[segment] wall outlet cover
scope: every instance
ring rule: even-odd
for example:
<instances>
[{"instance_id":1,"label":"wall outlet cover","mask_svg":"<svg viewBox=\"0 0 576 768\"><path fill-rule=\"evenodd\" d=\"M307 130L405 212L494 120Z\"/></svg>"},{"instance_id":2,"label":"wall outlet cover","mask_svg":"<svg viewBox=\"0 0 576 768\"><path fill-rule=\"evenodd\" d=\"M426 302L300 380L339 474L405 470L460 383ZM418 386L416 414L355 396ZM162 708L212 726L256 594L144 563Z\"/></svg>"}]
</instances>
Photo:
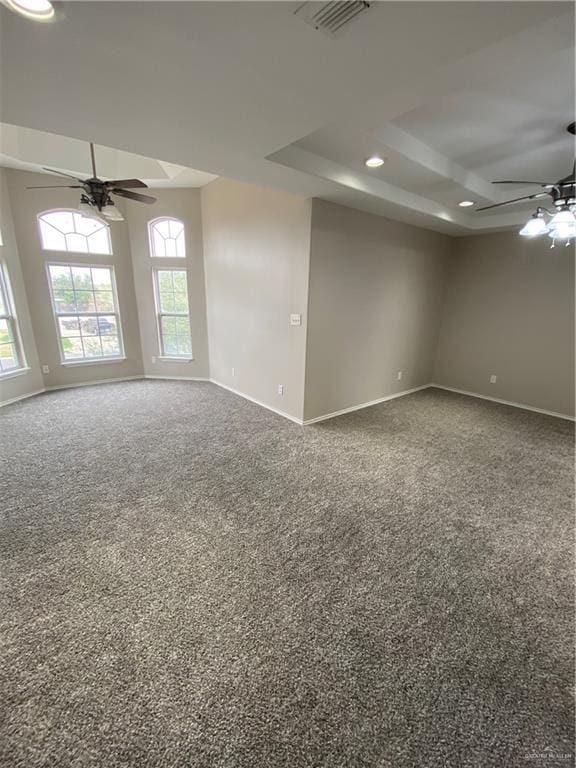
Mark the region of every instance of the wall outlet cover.
<instances>
[{"instance_id":1,"label":"wall outlet cover","mask_svg":"<svg viewBox=\"0 0 576 768\"><path fill-rule=\"evenodd\" d=\"M295 313L294 313L290 315L290 324L293 326L301 326L302 321L302 317L301 314Z\"/></svg>"},{"instance_id":2,"label":"wall outlet cover","mask_svg":"<svg viewBox=\"0 0 576 768\"><path fill-rule=\"evenodd\" d=\"M284 386L283 384L279 384L277 388L277 394L283 396L284 392Z\"/></svg>"},{"instance_id":3,"label":"wall outlet cover","mask_svg":"<svg viewBox=\"0 0 576 768\"><path fill-rule=\"evenodd\" d=\"M497 381L497 375L493 374L491 374L490 377L490 382L491 384L495 384Z\"/></svg>"},{"instance_id":4,"label":"wall outlet cover","mask_svg":"<svg viewBox=\"0 0 576 768\"><path fill-rule=\"evenodd\" d=\"M50 373L50 369L48 365L42 365L42 373L44 374L48 374Z\"/></svg>"}]
</instances>

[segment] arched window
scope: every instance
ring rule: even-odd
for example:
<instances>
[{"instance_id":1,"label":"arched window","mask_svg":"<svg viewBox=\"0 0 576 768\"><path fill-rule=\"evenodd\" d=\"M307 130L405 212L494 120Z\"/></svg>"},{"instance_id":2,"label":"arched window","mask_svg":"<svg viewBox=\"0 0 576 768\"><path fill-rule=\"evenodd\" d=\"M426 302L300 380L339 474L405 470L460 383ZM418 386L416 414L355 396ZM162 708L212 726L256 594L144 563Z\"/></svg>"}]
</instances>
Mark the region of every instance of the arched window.
<instances>
[{"instance_id":1,"label":"arched window","mask_svg":"<svg viewBox=\"0 0 576 768\"><path fill-rule=\"evenodd\" d=\"M153 220L149 222L149 231L150 253L151 257L157 257L184 258L186 255L184 226L183 222L177 219L168 217L161 217Z\"/></svg>"},{"instance_id":2,"label":"arched window","mask_svg":"<svg viewBox=\"0 0 576 768\"><path fill-rule=\"evenodd\" d=\"M79 211L61 209L44 212L38 215L38 221L42 246L43 250L112 255L112 250L109 228L107 224L95 218L83 216Z\"/></svg>"}]
</instances>

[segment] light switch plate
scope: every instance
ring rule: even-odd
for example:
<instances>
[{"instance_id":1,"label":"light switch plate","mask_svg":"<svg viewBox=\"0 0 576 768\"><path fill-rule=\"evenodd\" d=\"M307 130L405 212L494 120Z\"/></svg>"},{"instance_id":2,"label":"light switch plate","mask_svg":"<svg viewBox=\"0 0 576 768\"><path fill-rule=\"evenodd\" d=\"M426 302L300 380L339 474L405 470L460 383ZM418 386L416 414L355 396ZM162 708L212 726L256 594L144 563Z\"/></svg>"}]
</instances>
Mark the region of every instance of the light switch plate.
<instances>
[{"instance_id":1,"label":"light switch plate","mask_svg":"<svg viewBox=\"0 0 576 768\"><path fill-rule=\"evenodd\" d=\"M290 324L293 326L301 326L302 318L301 314L295 313L294 313L290 315Z\"/></svg>"}]
</instances>

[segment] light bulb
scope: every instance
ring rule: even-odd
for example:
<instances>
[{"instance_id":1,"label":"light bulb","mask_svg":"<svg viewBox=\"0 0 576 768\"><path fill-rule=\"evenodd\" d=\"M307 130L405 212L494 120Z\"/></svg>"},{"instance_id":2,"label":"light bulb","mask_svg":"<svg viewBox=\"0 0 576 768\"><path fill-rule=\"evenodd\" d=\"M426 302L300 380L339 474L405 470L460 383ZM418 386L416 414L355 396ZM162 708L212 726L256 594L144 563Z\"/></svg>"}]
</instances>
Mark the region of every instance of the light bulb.
<instances>
[{"instance_id":1,"label":"light bulb","mask_svg":"<svg viewBox=\"0 0 576 768\"><path fill-rule=\"evenodd\" d=\"M548 227L541 213L535 213L528 221L520 231L519 234L523 236L534 237L545 233L548 231Z\"/></svg>"},{"instance_id":2,"label":"light bulb","mask_svg":"<svg viewBox=\"0 0 576 768\"><path fill-rule=\"evenodd\" d=\"M385 163L385 159L379 156L372 156L365 160L365 165L370 168L376 168L381 166Z\"/></svg>"}]
</instances>

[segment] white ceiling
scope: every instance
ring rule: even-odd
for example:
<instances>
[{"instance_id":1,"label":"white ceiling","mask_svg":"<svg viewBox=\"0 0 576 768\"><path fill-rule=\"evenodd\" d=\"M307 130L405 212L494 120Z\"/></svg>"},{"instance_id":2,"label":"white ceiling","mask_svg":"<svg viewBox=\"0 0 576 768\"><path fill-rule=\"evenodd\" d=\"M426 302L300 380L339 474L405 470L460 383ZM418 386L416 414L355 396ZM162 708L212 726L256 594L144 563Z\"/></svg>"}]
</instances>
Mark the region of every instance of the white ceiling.
<instances>
[{"instance_id":1,"label":"white ceiling","mask_svg":"<svg viewBox=\"0 0 576 768\"><path fill-rule=\"evenodd\" d=\"M49 174L49 168L81 178L91 178L92 172L90 150L87 142L31 129L0 123L0 166ZM142 179L150 188L173 187L201 187L215 179L214 175L170 163L99 145L94 146L97 175L104 180L135 178Z\"/></svg>"},{"instance_id":2,"label":"white ceiling","mask_svg":"<svg viewBox=\"0 0 576 768\"><path fill-rule=\"evenodd\" d=\"M34 24L0 7L2 118L6 123L112 147L179 166L281 188L300 195L316 196L454 234L496 229L518 224L533 206L476 213L457 208L461 198L491 203L534 191L533 187L500 189L488 183L498 177L557 179L570 171L575 146L563 127L574 118L574 10L571 2L376 2L337 39L328 38L293 15L297 2L63 2L63 18L52 24ZM76 172L79 161L55 154L56 161L42 158L41 164ZM362 161L376 151L389 157L383 168L368 172ZM25 152L18 161L31 162Z\"/></svg>"}]
</instances>

